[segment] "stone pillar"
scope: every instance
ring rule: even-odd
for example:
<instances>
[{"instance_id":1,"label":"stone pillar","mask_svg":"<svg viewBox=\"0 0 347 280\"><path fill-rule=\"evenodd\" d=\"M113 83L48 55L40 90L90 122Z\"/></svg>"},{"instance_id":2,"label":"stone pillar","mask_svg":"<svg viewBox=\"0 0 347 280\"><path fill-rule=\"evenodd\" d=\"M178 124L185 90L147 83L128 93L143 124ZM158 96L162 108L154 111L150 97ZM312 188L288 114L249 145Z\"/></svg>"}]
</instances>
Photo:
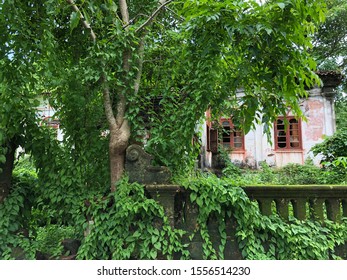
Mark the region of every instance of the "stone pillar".
<instances>
[{"instance_id":1,"label":"stone pillar","mask_svg":"<svg viewBox=\"0 0 347 280\"><path fill-rule=\"evenodd\" d=\"M292 204L293 202L294 217L300 220L305 220L306 218L306 199L304 198L298 198L294 200L293 200Z\"/></svg>"},{"instance_id":2,"label":"stone pillar","mask_svg":"<svg viewBox=\"0 0 347 280\"><path fill-rule=\"evenodd\" d=\"M150 193L151 197L155 200L161 205L163 206L166 215L168 216L171 227L173 227L174 229L175 223L174 219L175 215L175 196L178 191L179 191L180 187L181 186L175 185L147 185L146 188L149 193Z\"/></svg>"},{"instance_id":3,"label":"stone pillar","mask_svg":"<svg viewBox=\"0 0 347 280\"><path fill-rule=\"evenodd\" d=\"M288 205L289 201L286 199L276 199L276 204L277 212L283 220L288 221L289 217L289 210Z\"/></svg>"},{"instance_id":4,"label":"stone pillar","mask_svg":"<svg viewBox=\"0 0 347 280\"><path fill-rule=\"evenodd\" d=\"M312 210L312 218L315 220L322 221L323 223L324 219L324 211L325 203L324 199L320 198L316 198L310 201L310 206Z\"/></svg>"},{"instance_id":5,"label":"stone pillar","mask_svg":"<svg viewBox=\"0 0 347 280\"><path fill-rule=\"evenodd\" d=\"M341 205L339 199L328 199L326 203L327 213L327 218L335 222L340 222L341 220Z\"/></svg>"},{"instance_id":6,"label":"stone pillar","mask_svg":"<svg viewBox=\"0 0 347 280\"><path fill-rule=\"evenodd\" d=\"M325 97L328 103L329 107L325 106L325 113L331 115L331 118L327 118L327 120L332 119L331 123L327 126L327 129L325 133L327 135L332 135L336 130L335 110L334 109L334 98L336 94L336 88L341 84L343 79L343 75L337 71L318 71L317 73L322 81L323 83L322 93L323 97Z\"/></svg>"},{"instance_id":7,"label":"stone pillar","mask_svg":"<svg viewBox=\"0 0 347 280\"><path fill-rule=\"evenodd\" d=\"M272 211L272 203L273 199L271 198L260 198L262 199L258 199L259 209L260 207L260 212L264 215L269 216L273 214Z\"/></svg>"}]
</instances>

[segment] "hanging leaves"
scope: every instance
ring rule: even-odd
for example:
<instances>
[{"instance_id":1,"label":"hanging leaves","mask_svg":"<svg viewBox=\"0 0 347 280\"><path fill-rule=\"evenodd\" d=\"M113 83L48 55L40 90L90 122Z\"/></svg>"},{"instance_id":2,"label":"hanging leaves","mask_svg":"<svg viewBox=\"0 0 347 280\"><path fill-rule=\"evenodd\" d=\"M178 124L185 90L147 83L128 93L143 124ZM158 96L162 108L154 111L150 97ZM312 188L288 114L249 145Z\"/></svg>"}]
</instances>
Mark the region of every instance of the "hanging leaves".
<instances>
[{"instance_id":1,"label":"hanging leaves","mask_svg":"<svg viewBox=\"0 0 347 280\"><path fill-rule=\"evenodd\" d=\"M71 31L77 27L81 18L81 14L79 12L75 12L75 11L71 13L70 18L70 27Z\"/></svg>"}]
</instances>

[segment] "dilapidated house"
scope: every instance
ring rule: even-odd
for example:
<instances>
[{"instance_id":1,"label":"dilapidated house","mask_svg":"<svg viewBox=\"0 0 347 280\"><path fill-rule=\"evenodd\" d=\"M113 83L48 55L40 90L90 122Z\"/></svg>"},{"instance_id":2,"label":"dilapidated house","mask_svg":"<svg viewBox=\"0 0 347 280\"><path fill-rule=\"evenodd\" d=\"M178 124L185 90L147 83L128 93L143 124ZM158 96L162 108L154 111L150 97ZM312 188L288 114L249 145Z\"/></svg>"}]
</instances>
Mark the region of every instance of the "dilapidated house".
<instances>
[{"instance_id":1,"label":"dilapidated house","mask_svg":"<svg viewBox=\"0 0 347 280\"><path fill-rule=\"evenodd\" d=\"M234 127L231 118L224 118L219 120L219 123L222 128L217 130L212 127L211 122L207 121L203 128L202 147L201 164L203 168L212 168L216 166L217 162L218 145L222 145L228 151L230 159L234 163L251 167L257 168L260 162L265 162L271 166L281 167L289 163L294 163L303 164L307 158L312 158L315 164L319 164L320 160L317 156L315 159L310 151L315 144L323 141L324 137L332 135L336 130L334 106L334 97L336 93L336 88L341 82L342 78L341 74L330 71L328 72L317 72L324 84L320 87L316 87L308 91L308 98L301 101L300 106L303 113L307 120L298 119L289 111L287 115L279 117L274 123L271 133L271 144L268 140L262 125L256 125L255 129L246 134Z\"/></svg>"}]
</instances>

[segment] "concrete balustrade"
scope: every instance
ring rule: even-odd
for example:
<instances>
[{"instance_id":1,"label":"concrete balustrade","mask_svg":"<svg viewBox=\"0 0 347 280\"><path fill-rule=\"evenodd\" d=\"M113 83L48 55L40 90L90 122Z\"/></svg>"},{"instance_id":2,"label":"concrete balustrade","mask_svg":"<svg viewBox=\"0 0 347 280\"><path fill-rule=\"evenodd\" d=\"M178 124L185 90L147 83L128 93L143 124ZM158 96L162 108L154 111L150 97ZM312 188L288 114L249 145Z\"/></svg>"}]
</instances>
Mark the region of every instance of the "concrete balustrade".
<instances>
[{"instance_id":1,"label":"concrete balustrade","mask_svg":"<svg viewBox=\"0 0 347 280\"><path fill-rule=\"evenodd\" d=\"M243 188L250 199L258 203L260 212L264 215L271 215L277 213L284 221L288 221L291 216L301 220L309 219L323 222L327 219L340 223L342 217L347 217L347 186L316 185L314 186L247 186ZM193 239L187 238L197 231L200 226L197 218L199 210L196 204L190 202L189 193L181 187L176 185L155 185L147 185L146 188L150 196L163 206L172 227L183 230L187 232L185 243L189 244L188 248L193 259L203 259L203 253L202 247L203 241L199 234L194 235ZM225 259L243 259L236 239L236 221L231 217L227 216L225 211L224 215L225 227L227 235L224 256ZM217 252L221 239L216 216L222 213L211 213L207 226L210 238L214 247ZM343 258L347 258L347 246L341 245L336 249L336 253Z\"/></svg>"},{"instance_id":2,"label":"concrete balustrade","mask_svg":"<svg viewBox=\"0 0 347 280\"><path fill-rule=\"evenodd\" d=\"M243 187L244 190L251 199L258 202L261 213L265 215L270 215L276 212L284 219L288 221L289 215L293 215L296 219L304 220L309 218L312 219L322 221L326 218L336 222L340 222L342 217L347 217L347 186L322 185L306 186L249 186ZM272 206L275 201L276 207Z\"/></svg>"}]
</instances>

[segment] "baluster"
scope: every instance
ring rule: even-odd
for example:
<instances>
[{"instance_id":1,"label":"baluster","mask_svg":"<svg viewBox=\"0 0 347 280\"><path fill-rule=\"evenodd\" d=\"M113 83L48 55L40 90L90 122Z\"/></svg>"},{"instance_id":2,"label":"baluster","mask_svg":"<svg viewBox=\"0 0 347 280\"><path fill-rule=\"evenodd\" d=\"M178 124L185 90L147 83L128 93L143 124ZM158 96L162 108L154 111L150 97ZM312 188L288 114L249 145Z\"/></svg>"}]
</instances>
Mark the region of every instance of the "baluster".
<instances>
[{"instance_id":1,"label":"baluster","mask_svg":"<svg viewBox=\"0 0 347 280\"><path fill-rule=\"evenodd\" d=\"M286 199L279 199L275 201L277 202L276 203L277 211L281 218L285 219L283 220L288 220L289 214L288 204L288 200Z\"/></svg>"},{"instance_id":2,"label":"baluster","mask_svg":"<svg viewBox=\"0 0 347 280\"><path fill-rule=\"evenodd\" d=\"M320 199L316 198L312 200L311 199L310 204L312 211L311 215L313 219L317 220L324 221L324 207L323 209L324 203L324 199Z\"/></svg>"},{"instance_id":3,"label":"baluster","mask_svg":"<svg viewBox=\"0 0 347 280\"><path fill-rule=\"evenodd\" d=\"M305 220L306 218L306 199L302 198L300 198L298 199L292 200L294 215L294 217L300 220Z\"/></svg>"},{"instance_id":4,"label":"baluster","mask_svg":"<svg viewBox=\"0 0 347 280\"><path fill-rule=\"evenodd\" d=\"M341 214L340 201L337 199L327 199L326 201L327 213L327 217L328 219L336 222L340 222L341 220Z\"/></svg>"},{"instance_id":5,"label":"baluster","mask_svg":"<svg viewBox=\"0 0 347 280\"><path fill-rule=\"evenodd\" d=\"M271 206L273 199L269 198L262 198L258 200L259 208L260 208L260 212L264 215L268 216L272 215L272 211Z\"/></svg>"}]
</instances>

